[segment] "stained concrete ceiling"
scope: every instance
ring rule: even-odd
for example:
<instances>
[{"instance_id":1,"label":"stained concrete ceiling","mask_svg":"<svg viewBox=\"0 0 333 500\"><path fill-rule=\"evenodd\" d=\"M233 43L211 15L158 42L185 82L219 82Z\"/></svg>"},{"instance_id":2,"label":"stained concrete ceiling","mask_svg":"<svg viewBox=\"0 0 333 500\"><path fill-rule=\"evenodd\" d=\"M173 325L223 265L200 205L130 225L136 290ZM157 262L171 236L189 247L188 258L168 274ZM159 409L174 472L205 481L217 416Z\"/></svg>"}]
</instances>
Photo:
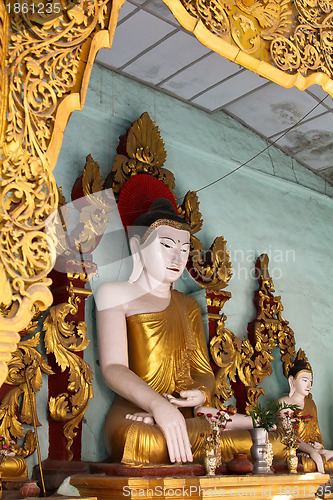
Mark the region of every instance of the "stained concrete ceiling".
<instances>
[{"instance_id":1,"label":"stained concrete ceiling","mask_svg":"<svg viewBox=\"0 0 333 500\"><path fill-rule=\"evenodd\" d=\"M112 48L100 50L95 61L113 70L173 96L210 113L225 112L271 142L275 142L278 147L333 184L333 100L317 84L302 92L295 88L285 89L221 57L199 43L193 35L187 32L180 26L162 0L127 0L121 9ZM293 129L287 133L289 128L296 124Z\"/></svg>"}]
</instances>

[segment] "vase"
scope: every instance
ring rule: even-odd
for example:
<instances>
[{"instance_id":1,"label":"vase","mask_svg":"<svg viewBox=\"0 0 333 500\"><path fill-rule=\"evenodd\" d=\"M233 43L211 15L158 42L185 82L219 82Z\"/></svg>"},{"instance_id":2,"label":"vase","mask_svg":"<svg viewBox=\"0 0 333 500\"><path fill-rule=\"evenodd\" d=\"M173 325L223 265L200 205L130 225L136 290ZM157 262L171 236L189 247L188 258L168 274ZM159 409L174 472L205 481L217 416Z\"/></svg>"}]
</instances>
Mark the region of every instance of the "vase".
<instances>
[{"instance_id":1,"label":"vase","mask_svg":"<svg viewBox=\"0 0 333 500\"><path fill-rule=\"evenodd\" d=\"M297 473L298 460L297 453L297 449L292 447L286 449L286 453L287 457L286 460L289 473Z\"/></svg>"},{"instance_id":2,"label":"vase","mask_svg":"<svg viewBox=\"0 0 333 500\"><path fill-rule=\"evenodd\" d=\"M220 437L221 435L220 429L217 425L216 427L213 427L214 432L215 430L216 440L215 451L217 462L217 467L219 467L222 463L221 443Z\"/></svg>"},{"instance_id":3,"label":"vase","mask_svg":"<svg viewBox=\"0 0 333 500\"><path fill-rule=\"evenodd\" d=\"M254 467L252 463L248 458L247 454L237 453L233 455L235 456L234 457L227 465L227 469L230 473L242 475L240 474L247 474L251 472L252 472Z\"/></svg>"},{"instance_id":4,"label":"vase","mask_svg":"<svg viewBox=\"0 0 333 500\"><path fill-rule=\"evenodd\" d=\"M218 464L218 460L216 454L215 449L210 448L205 451L204 464L206 475L210 476L214 476Z\"/></svg>"},{"instance_id":5,"label":"vase","mask_svg":"<svg viewBox=\"0 0 333 500\"><path fill-rule=\"evenodd\" d=\"M271 469L273 462L274 455L273 452L273 448L271 443L268 438L267 441L265 451L265 457L267 472L269 473L273 473L272 469Z\"/></svg>"},{"instance_id":6,"label":"vase","mask_svg":"<svg viewBox=\"0 0 333 500\"><path fill-rule=\"evenodd\" d=\"M263 428L254 428L250 430L253 444L250 450L251 451L251 455L254 461L254 465L253 472L255 474L267 474L266 455L266 446L268 438L268 432Z\"/></svg>"},{"instance_id":7,"label":"vase","mask_svg":"<svg viewBox=\"0 0 333 500\"><path fill-rule=\"evenodd\" d=\"M37 481L28 481L23 484L23 485L20 490L20 493L23 498L28 497L38 497L40 494L40 489L37 483Z\"/></svg>"}]
</instances>

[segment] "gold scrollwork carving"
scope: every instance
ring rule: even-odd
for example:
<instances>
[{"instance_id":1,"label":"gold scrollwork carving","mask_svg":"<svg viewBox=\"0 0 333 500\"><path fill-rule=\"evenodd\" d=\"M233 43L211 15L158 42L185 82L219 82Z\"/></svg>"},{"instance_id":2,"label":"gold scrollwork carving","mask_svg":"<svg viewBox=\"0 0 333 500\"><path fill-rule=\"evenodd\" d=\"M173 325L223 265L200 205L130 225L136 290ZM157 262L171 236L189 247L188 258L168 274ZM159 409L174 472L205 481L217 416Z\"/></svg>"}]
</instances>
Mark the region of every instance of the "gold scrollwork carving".
<instances>
[{"instance_id":1,"label":"gold scrollwork carving","mask_svg":"<svg viewBox=\"0 0 333 500\"><path fill-rule=\"evenodd\" d=\"M186 220L189 225L191 229L191 233L192 235L198 232L201 228L203 224L202 216L199 210L199 205L198 198L196 192L188 191L185 196L183 203L179 209L180 215Z\"/></svg>"},{"instance_id":2,"label":"gold scrollwork carving","mask_svg":"<svg viewBox=\"0 0 333 500\"><path fill-rule=\"evenodd\" d=\"M60 201L58 215L55 213L53 218L48 221L48 231L58 255L66 256L67 262L67 266L70 266L70 256L74 259L82 257L82 254L89 254L95 249L106 229L107 225L110 220L110 215L115 208L115 203L108 190L103 190L104 184L98 164L88 154L82 176L78 178L73 187L74 199L71 205L75 212L75 216L71 219L65 198L62 194L61 187L59 190ZM89 263L85 263L85 267L89 268ZM94 270L93 275L96 271L94 265Z\"/></svg>"},{"instance_id":3,"label":"gold scrollwork carving","mask_svg":"<svg viewBox=\"0 0 333 500\"><path fill-rule=\"evenodd\" d=\"M223 408L223 402L229 399L234 394L229 381L236 382L236 377L238 377L244 385L248 385L248 381L252 378L251 374L254 368L254 363L251 358L253 357L254 350L248 339L242 341L229 330L225 328L226 315L222 314L221 319L218 321L216 335L211 339L210 346L210 350L213 361L219 368L215 376L216 382L216 389L215 404Z\"/></svg>"},{"instance_id":4,"label":"gold scrollwork carving","mask_svg":"<svg viewBox=\"0 0 333 500\"><path fill-rule=\"evenodd\" d=\"M74 295L72 283L68 290L69 294L68 303L62 303L51 308L49 314L44 322L45 340L46 353L54 355L56 363L60 368L62 372L68 369L68 383L67 388L68 392L59 394L56 398L52 397L49 401L49 409L51 417L56 421L65 422L64 429L64 435L67 441L66 449L70 461L73 456L71 446L76 435L76 429L81 421L86 410L89 399L93 397L92 382L92 371L89 365L81 358L76 353L84 350L89 343L86 334L87 325L82 321L77 323L67 321L66 316L77 314L79 298Z\"/></svg>"},{"instance_id":5,"label":"gold scrollwork carving","mask_svg":"<svg viewBox=\"0 0 333 500\"><path fill-rule=\"evenodd\" d=\"M153 175L165 183L173 193L175 182L173 174L168 170L163 167L166 157L166 153L163 140L161 139L159 130L146 111L140 118L133 123L126 135L120 138L120 144L118 148L119 154L116 155L113 165L111 175L113 192L118 195L125 183L131 176L142 173Z\"/></svg>"},{"instance_id":6,"label":"gold scrollwork carving","mask_svg":"<svg viewBox=\"0 0 333 500\"><path fill-rule=\"evenodd\" d=\"M282 315L283 308L280 297L275 297L272 279L269 274L268 268L269 258L265 253L259 257L256 267L258 275L259 289L256 293L255 301L257 309L256 317L248 326L249 335L248 339L242 341L229 330L225 328L226 316L223 314L217 324L216 334L211 340L210 345L211 355L214 362L219 368L216 374L216 403L220 406L234 394L230 382L241 382L244 388L242 397L246 399L244 409L248 414L257 403L258 397L265 392L259 385L267 375L272 373L271 363L273 359L272 352L277 346L280 351L283 371L286 376L295 354L295 344L294 333Z\"/></svg>"},{"instance_id":7,"label":"gold scrollwork carving","mask_svg":"<svg viewBox=\"0 0 333 500\"><path fill-rule=\"evenodd\" d=\"M280 296L274 296L275 290L268 270L269 260L267 254L263 254L258 258L256 267L258 275L259 289L256 295L255 301L257 309L257 314L255 319L248 327L250 337L254 346L254 369L251 377L246 385L249 387L248 392L249 399L246 408L248 413L257 402L256 398L263 392L258 386L267 375L271 375L272 371L271 363L273 359L272 352L277 346L280 350L283 372L286 377L291 363L291 358L296 358L294 333L282 315L283 307Z\"/></svg>"},{"instance_id":8,"label":"gold scrollwork carving","mask_svg":"<svg viewBox=\"0 0 333 500\"><path fill-rule=\"evenodd\" d=\"M287 0L275 0L248 2L241 0L180 0L183 5L191 15L201 20L205 27L212 33L225 40L230 44L238 47L245 52L259 58L268 58L266 53L269 47L268 40L276 36L286 35L290 32L292 25L292 11L291 2Z\"/></svg>"},{"instance_id":9,"label":"gold scrollwork carving","mask_svg":"<svg viewBox=\"0 0 333 500\"><path fill-rule=\"evenodd\" d=\"M33 337L18 344L18 348L13 354L8 366L9 371L7 376L6 383L15 387L9 390L3 398L0 405L0 416L1 422L0 429L0 433L12 439L18 439L24 437L24 431L21 423L33 425L33 410L36 416L36 394L40 389L42 385L42 372L50 376L53 372L41 354L36 348L40 345L40 333L36 333ZM30 429L26 433L23 447L16 447L16 453L21 456L26 457L32 454L35 449L35 437ZM41 425L38 421L36 425ZM34 408L30 407L32 403ZM32 402L30 398L32 395ZM22 395L22 401L20 401Z\"/></svg>"},{"instance_id":10,"label":"gold scrollwork carving","mask_svg":"<svg viewBox=\"0 0 333 500\"><path fill-rule=\"evenodd\" d=\"M212 290L208 292L210 293L206 293L207 306L210 307L216 308L220 311L224 306L225 302L231 298L231 293L224 290L222 294L219 290ZM218 319L222 319L220 313Z\"/></svg>"},{"instance_id":11,"label":"gold scrollwork carving","mask_svg":"<svg viewBox=\"0 0 333 500\"><path fill-rule=\"evenodd\" d=\"M0 0L0 144L2 144L4 133L5 126L6 108L7 103L8 83L7 73L6 56L8 48L8 26L9 22L8 13L4 1Z\"/></svg>"},{"instance_id":12,"label":"gold scrollwork carving","mask_svg":"<svg viewBox=\"0 0 333 500\"><path fill-rule=\"evenodd\" d=\"M329 0L163 0L183 27L191 32L207 47L234 62L239 64L284 87L295 86L301 90L318 83L327 92L333 95L333 59L332 52L333 3Z\"/></svg>"},{"instance_id":13,"label":"gold scrollwork carving","mask_svg":"<svg viewBox=\"0 0 333 500\"><path fill-rule=\"evenodd\" d=\"M227 243L223 236L216 238L208 251L204 251L203 247L199 239L192 235L191 236L191 248L190 252L189 263L187 267L191 275L201 287L212 289L222 289L226 287L232 275L232 268L227 247Z\"/></svg>"},{"instance_id":14,"label":"gold scrollwork carving","mask_svg":"<svg viewBox=\"0 0 333 500\"><path fill-rule=\"evenodd\" d=\"M52 295L49 289L51 282L47 277L53 266L55 254L52 242L45 233L45 221L56 210L58 203L58 192L52 173L61 144L64 126L71 111L82 108L93 59L98 49L109 44L112 38L119 5L114 10L112 27L109 23L111 4L106 0L86 0L82 2L52 1L47 4L30 0L24 3L0 1L0 233L0 262L11 291L7 293L6 306L1 306L0 329L6 337L7 352L0 360L0 385L8 375L6 363L19 340L17 332L28 326L36 303L40 310L45 310L52 302Z\"/></svg>"},{"instance_id":15,"label":"gold scrollwork carving","mask_svg":"<svg viewBox=\"0 0 333 500\"><path fill-rule=\"evenodd\" d=\"M288 38L284 36L277 36L272 40L270 48L270 54L275 65L280 69L292 74L299 74L307 76L315 71L324 73L332 79L333 71L333 59L332 55L333 43L333 38L332 34L333 26L333 6L331 2L323 2L319 0L309 2L304 0L295 0L294 3L298 14L296 18L297 22L292 34Z\"/></svg>"}]
</instances>

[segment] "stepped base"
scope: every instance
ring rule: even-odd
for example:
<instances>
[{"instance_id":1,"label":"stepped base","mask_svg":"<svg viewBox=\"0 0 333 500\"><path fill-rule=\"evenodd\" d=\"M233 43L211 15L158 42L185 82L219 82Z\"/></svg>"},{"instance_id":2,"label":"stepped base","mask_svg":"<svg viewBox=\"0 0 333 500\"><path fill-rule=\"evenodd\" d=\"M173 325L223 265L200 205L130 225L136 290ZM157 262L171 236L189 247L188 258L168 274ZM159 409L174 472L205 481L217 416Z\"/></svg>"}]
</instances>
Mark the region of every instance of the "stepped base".
<instances>
[{"instance_id":1,"label":"stepped base","mask_svg":"<svg viewBox=\"0 0 333 500\"><path fill-rule=\"evenodd\" d=\"M100 500L118 500L122 499L137 500L160 500L169 499L180 500L185 499L198 500L209 498L216 500L234 500L238 498L254 498L258 500L314 500L318 489L319 497L323 497L325 483L329 480L329 474L309 473L307 474L282 474L231 476L222 475L216 476L141 477L124 477L107 476L103 474L96 474L76 475L71 477L70 483L78 489L81 496L89 497L93 496Z\"/></svg>"}]
</instances>

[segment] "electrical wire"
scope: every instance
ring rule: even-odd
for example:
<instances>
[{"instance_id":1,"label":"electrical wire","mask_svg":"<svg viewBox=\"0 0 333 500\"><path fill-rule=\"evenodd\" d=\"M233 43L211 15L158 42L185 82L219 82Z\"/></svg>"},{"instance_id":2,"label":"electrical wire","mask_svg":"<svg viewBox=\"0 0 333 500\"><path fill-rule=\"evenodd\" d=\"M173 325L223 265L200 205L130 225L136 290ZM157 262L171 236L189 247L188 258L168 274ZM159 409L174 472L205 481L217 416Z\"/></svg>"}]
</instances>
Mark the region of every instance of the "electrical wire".
<instances>
[{"instance_id":1,"label":"electrical wire","mask_svg":"<svg viewBox=\"0 0 333 500\"><path fill-rule=\"evenodd\" d=\"M280 139L286 135L295 128L306 119L306 117L310 115L317 107L323 103L328 96L328 94L322 99L310 110L288 129L284 132L276 139L269 144L262 150L253 156L243 163L224 175L205 185L197 189L196 192L197 193L206 189L214 185L219 182L238 171L243 167L247 165L277 143ZM177 202L181 202L184 199L185 195L177 200Z\"/></svg>"}]
</instances>

